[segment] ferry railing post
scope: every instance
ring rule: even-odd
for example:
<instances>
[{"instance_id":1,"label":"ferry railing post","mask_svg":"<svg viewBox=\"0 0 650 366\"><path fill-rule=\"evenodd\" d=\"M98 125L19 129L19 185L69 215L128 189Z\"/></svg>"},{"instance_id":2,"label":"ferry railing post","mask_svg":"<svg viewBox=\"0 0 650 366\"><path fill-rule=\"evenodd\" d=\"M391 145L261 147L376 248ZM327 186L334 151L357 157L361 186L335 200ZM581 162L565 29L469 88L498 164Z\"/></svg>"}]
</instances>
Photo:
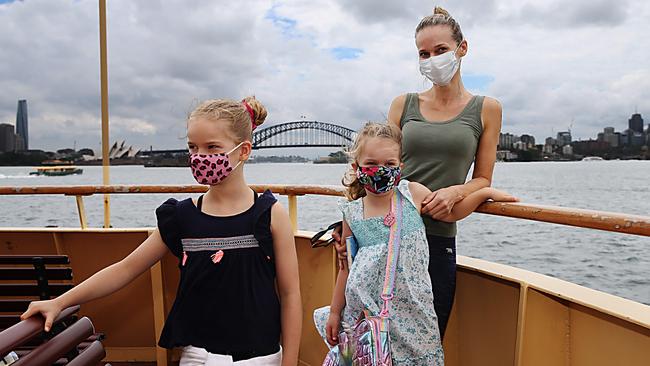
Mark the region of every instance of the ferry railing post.
<instances>
[{"instance_id":1,"label":"ferry railing post","mask_svg":"<svg viewBox=\"0 0 650 366\"><path fill-rule=\"evenodd\" d=\"M86 230L88 226L87 223L85 208L83 198L84 197L80 195L76 195L75 197L80 223L81 228Z\"/></svg>"},{"instance_id":2,"label":"ferry railing post","mask_svg":"<svg viewBox=\"0 0 650 366\"><path fill-rule=\"evenodd\" d=\"M288 198L288 205L289 215L293 231L295 233L297 232L298 228L297 218L298 214L297 200L297 196L289 193Z\"/></svg>"}]
</instances>

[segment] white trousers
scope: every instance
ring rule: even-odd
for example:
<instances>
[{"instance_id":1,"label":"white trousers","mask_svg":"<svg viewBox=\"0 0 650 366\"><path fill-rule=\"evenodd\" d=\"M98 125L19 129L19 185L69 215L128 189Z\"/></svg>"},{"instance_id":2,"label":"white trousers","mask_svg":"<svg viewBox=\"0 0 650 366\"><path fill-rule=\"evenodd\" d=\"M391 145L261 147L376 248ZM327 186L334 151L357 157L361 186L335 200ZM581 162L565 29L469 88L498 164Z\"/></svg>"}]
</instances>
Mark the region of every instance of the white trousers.
<instances>
[{"instance_id":1,"label":"white trousers","mask_svg":"<svg viewBox=\"0 0 650 366\"><path fill-rule=\"evenodd\" d=\"M274 354L247 359L234 362L232 356L209 353L206 349L190 346L188 346L183 348L179 366L229 366L233 365L240 366L280 366L282 362L282 349Z\"/></svg>"}]
</instances>

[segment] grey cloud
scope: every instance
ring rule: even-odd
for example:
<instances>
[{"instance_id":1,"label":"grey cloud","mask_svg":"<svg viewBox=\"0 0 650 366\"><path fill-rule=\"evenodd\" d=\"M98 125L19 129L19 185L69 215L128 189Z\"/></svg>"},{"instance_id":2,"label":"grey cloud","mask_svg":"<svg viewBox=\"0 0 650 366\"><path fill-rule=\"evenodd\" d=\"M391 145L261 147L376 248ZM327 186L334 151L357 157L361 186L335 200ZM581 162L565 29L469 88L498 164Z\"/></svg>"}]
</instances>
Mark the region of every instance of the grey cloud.
<instances>
[{"instance_id":1,"label":"grey cloud","mask_svg":"<svg viewBox=\"0 0 650 366\"><path fill-rule=\"evenodd\" d=\"M546 3L542 5L536 5L529 3L524 4L515 16L516 21L523 24L530 24L538 26L551 28L558 27L607 26L616 26L624 23L628 16L628 9L630 5L629 0L623 0L614 2L607 0L576 0L568 2L558 2Z\"/></svg>"}]
</instances>

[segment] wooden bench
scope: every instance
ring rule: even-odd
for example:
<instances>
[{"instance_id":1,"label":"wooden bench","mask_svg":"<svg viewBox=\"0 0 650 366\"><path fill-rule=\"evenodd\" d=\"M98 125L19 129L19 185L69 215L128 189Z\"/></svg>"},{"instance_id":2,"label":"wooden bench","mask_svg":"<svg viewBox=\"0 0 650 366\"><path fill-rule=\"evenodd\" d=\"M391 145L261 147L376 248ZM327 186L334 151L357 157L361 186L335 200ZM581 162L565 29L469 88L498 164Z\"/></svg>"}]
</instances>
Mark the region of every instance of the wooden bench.
<instances>
[{"instance_id":1,"label":"wooden bench","mask_svg":"<svg viewBox=\"0 0 650 366\"><path fill-rule=\"evenodd\" d=\"M96 366L105 356L105 351L100 341L96 340L84 347L80 347L94 332L94 328L89 318L83 317L69 326L49 340L41 344L26 354L18 353L19 359L10 366L46 366L64 364L71 366ZM3 357L12 351L18 350L24 345L40 335L44 325L44 317L37 315L16 324L0 332L0 357ZM58 325L72 318L80 307L76 306L64 310L53 323Z\"/></svg>"},{"instance_id":2,"label":"wooden bench","mask_svg":"<svg viewBox=\"0 0 650 366\"><path fill-rule=\"evenodd\" d=\"M72 288L72 271L68 257L63 255L26 256L22 255L0 255L0 330L6 329L20 322L20 316L27 308L30 302L36 300L47 300L60 295ZM58 334L66 331L77 322L76 310L68 316L61 318L48 333L40 332L21 343L19 348L14 349L21 358L25 357L36 347L42 344L51 342ZM70 349L69 354L57 363L64 364L66 359L75 359L81 350L85 352L86 347L98 348L94 342L98 342L103 338L103 334L90 334L75 347Z\"/></svg>"}]
</instances>

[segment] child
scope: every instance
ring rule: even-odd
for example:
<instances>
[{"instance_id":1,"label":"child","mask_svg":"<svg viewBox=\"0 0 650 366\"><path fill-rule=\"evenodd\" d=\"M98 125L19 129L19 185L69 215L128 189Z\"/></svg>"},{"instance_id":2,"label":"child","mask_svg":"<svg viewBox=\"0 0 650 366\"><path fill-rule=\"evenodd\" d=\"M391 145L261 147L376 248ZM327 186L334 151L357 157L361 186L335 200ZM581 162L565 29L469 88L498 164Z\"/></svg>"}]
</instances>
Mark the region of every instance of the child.
<instances>
[{"instance_id":1,"label":"child","mask_svg":"<svg viewBox=\"0 0 650 366\"><path fill-rule=\"evenodd\" d=\"M246 185L242 166L252 153L252 130L263 122L267 113L263 105L251 96L240 102L225 100L209 100L196 107L187 120L187 136L192 174L200 184L210 185L208 192L195 201L189 198L181 201L169 199L156 210L158 229L126 258L102 270L61 296L52 300L32 302L22 319L40 313L46 318L45 330L49 331L53 320L63 308L105 296L122 288L170 252L179 259L180 281L177 294L158 344L164 348L183 347L180 366L209 365L256 365L297 366L302 311L299 291L298 268L292 229L287 212L268 190L259 196Z\"/></svg>"},{"instance_id":2,"label":"child","mask_svg":"<svg viewBox=\"0 0 650 366\"><path fill-rule=\"evenodd\" d=\"M330 307L316 309L314 319L320 332L330 346L337 344L342 322L353 326L361 313L366 308L372 315L378 315L383 305L381 297L387 258L387 246L392 215L396 210L392 207L393 195L402 195L402 207L401 240L392 302L389 307L392 356L394 365L443 365L444 358L433 301L432 289L428 272L428 246L423 222L420 215L421 203L430 191L421 184L400 179L401 133L395 126L383 124L367 123L359 133L350 152L352 169L345 176L343 182L347 189L348 202L341 203L340 208L343 213L343 239L353 234L359 247L351 268L341 264ZM467 216L481 203L488 199L514 201L514 197L490 188L483 188L456 204L446 220L455 221Z\"/></svg>"}]
</instances>

